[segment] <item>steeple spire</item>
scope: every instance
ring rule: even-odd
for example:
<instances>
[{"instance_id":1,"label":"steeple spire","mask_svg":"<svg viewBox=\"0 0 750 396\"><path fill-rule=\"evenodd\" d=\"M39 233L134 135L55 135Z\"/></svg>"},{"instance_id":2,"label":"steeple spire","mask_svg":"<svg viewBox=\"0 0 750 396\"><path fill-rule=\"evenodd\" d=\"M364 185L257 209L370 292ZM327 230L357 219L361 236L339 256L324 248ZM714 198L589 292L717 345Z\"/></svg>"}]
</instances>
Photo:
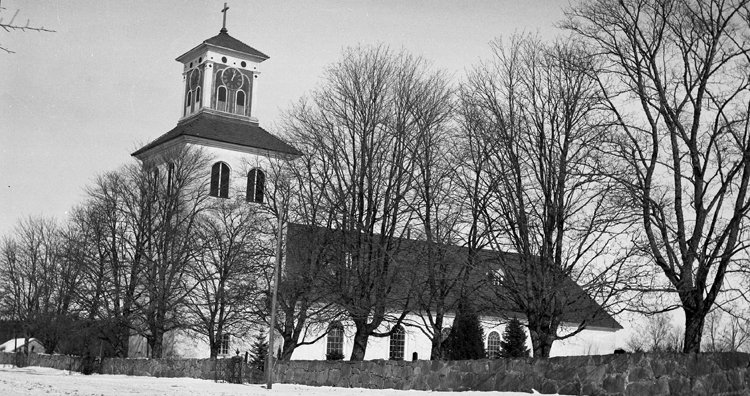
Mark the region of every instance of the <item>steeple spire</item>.
<instances>
[{"instance_id":1,"label":"steeple spire","mask_svg":"<svg viewBox=\"0 0 750 396\"><path fill-rule=\"evenodd\" d=\"M229 8L227 5L226 1L224 4L224 8L220 11L223 13L223 26L221 30L220 29L220 33L227 33L226 24L226 17L227 11Z\"/></svg>"}]
</instances>

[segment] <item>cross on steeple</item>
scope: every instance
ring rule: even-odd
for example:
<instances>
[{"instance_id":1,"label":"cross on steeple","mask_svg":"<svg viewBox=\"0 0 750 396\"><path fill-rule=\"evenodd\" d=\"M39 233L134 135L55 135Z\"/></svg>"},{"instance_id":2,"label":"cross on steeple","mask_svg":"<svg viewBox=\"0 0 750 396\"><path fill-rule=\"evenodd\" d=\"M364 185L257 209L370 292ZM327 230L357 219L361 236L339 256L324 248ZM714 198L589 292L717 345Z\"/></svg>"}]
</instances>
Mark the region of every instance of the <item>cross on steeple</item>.
<instances>
[{"instance_id":1,"label":"cross on steeple","mask_svg":"<svg viewBox=\"0 0 750 396\"><path fill-rule=\"evenodd\" d=\"M224 4L224 8L220 11L223 13L223 26L221 30L219 31L222 33L227 33L226 24L226 17L227 11L229 8L227 5L226 1Z\"/></svg>"}]
</instances>

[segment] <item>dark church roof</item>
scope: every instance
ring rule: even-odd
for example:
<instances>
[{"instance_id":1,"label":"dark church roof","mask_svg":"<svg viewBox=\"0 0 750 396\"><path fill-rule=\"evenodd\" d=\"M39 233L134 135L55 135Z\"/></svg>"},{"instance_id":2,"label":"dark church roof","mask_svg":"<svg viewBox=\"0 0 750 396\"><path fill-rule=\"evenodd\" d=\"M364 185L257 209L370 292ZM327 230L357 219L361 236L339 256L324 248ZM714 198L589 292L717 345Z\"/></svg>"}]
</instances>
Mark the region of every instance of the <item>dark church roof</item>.
<instances>
[{"instance_id":1,"label":"dark church roof","mask_svg":"<svg viewBox=\"0 0 750 396\"><path fill-rule=\"evenodd\" d=\"M204 41L204 43L226 48L232 49L237 51L249 54L255 56L263 58L268 59L269 57L263 53L253 48L237 39L234 38L225 32L221 32L215 36Z\"/></svg>"},{"instance_id":2,"label":"dark church roof","mask_svg":"<svg viewBox=\"0 0 750 396\"><path fill-rule=\"evenodd\" d=\"M287 271L304 270L310 259L328 261L331 255L341 254L341 241L345 234L340 231L321 227L292 224L287 225ZM617 330L622 329L621 325L578 285L572 279L565 277L559 290L569 305L562 319L567 322L578 323L585 322L587 326L606 328ZM397 267L415 269L436 264L426 262L425 257L426 241L397 238L395 247L387 252ZM487 278L487 273L481 269L473 271L472 280L477 285L481 285L477 291L475 303L481 314L491 316L514 315L513 311L498 311L497 307L510 307L509 301L499 301L496 293L491 289L495 287ZM524 272L517 254L482 249L477 252L478 265L486 270L502 268L508 277L510 272L520 275ZM441 262L454 263L467 259L470 250L461 246L438 245L441 250ZM395 285L396 293L400 293L399 286Z\"/></svg>"},{"instance_id":3,"label":"dark church roof","mask_svg":"<svg viewBox=\"0 0 750 396\"><path fill-rule=\"evenodd\" d=\"M202 112L196 116L180 123L173 129L131 154L136 157L155 147L180 137L192 137L204 139L211 141L270 151L282 154L297 156L302 155L298 150L276 137L257 125L244 120L235 119L225 116Z\"/></svg>"},{"instance_id":4,"label":"dark church roof","mask_svg":"<svg viewBox=\"0 0 750 396\"><path fill-rule=\"evenodd\" d=\"M268 59L270 57L235 38L230 35L223 30L217 35L205 40L200 44L176 59L180 62L182 58L199 48L205 45L219 47L228 49L250 55L257 58L261 61Z\"/></svg>"}]
</instances>

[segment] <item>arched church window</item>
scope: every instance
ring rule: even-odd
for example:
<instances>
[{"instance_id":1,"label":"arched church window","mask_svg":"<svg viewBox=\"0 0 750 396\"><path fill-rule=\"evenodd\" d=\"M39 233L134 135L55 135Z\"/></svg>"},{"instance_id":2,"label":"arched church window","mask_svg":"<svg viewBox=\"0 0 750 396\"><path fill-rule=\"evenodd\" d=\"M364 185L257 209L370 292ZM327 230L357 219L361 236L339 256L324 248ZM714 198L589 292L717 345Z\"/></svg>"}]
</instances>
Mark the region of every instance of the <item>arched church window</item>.
<instances>
[{"instance_id":1,"label":"arched church window","mask_svg":"<svg viewBox=\"0 0 750 396\"><path fill-rule=\"evenodd\" d=\"M196 89L196 97L195 101L196 103L196 107L199 108L202 106L202 100L201 89L202 88L198 87Z\"/></svg>"},{"instance_id":2,"label":"arched church window","mask_svg":"<svg viewBox=\"0 0 750 396\"><path fill-rule=\"evenodd\" d=\"M229 354L230 348L230 334L222 334L221 340L220 353L221 355L225 355Z\"/></svg>"},{"instance_id":3,"label":"arched church window","mask_svg":"<svg viewBox=\"0 0 750 396\"><path fill-rule=\"evenodd\" d=\"M245 113L245 102L246 96L244 92L242 91L237 91L236 98L236 103L235 112L238 114L244 115Z\"/></svg>"},{"instance_id":4,"label":"arched church window","mask_svg":"<svg viewBox=\"0 0 750 396\"><path fill-rule=\"evenodd\" d=\"M263 171L259 169L252 169L248 174L247 178L247 182L246 201L256 203L263 203L264 198L265 180L265 175Z\"/></svg>"},{"instance_id":5,"label":"arched church window","mask_svg":"<svg viewBox=\"0 0 750 396\"><path fill-rule=\"evenodd\" d=\"M222 86L221 86L219 87L218 88L217 97L218 107L217 105L217 110L222 111L227 111L227 91L226 87Z\"/></svg>"},{"instance_id":6,"label":"arched church window","mask_svg":"<svg viewBox=\"0 0 750 396\"><path fill-rule=\"evenodd\" d=\"M404 360L405 340L405 332L403 326L397 325L391 333L390 337L389 360Z\"/></svg>"},{"instance_id":7,"label":"arched church window","mask_svg":"<svg viewBox=\"0 0 750 396\"><path fill-rule=\"evenodd\" d=\"M217 162L212 166L210 188L210 196L222 198L228 198L229 186L229 173L230 171L228 165L223 162Z\"/></svg>"},{"instance_id":8,"label":"arched church window","mask_svg":"<svg viewBox=\"0 0 750 396\"><path fill-rule=\"evenodd\" d=\"M332 355L337 354L343 355L343 351L344 329L341 323L337 321L330 323L328 331L326 346L326 354L327 358Z\"/></svg>"},{"instance_id":9,"label":"arched church window","mask_svg":"<svg viewBox=\"0 0 750 396\"><path fill-rule=\"evenodd\" d=\"M500 357L500 351L501 347L500 343L501 341L500 336L497 331L492 331L489 335L487 341L487 354L490 359L496 359Z\"/></svg>"},{"instance_id":10,"label":"arched church window","mask_svg":"<svg viewBox=\"0 0 750 396\"><path fill-rule=\"evenodd\" d=\"M451 330L451 327L444 327L441 331L441 342L443 342L449 338L452 328Z\"/></svg>"},{"instance_id":11,"label":"arched church window","mask_svg":"<svg viewBox=\"0 0 750 396\"><path fill-rule=\"evenodd\" d=\"M505 277L505 273L503 269L499 268L498 269L490 270L489 274L488 274L492 285L495 286L501 286L503 282Z\"/></svg>"}]
</instances>

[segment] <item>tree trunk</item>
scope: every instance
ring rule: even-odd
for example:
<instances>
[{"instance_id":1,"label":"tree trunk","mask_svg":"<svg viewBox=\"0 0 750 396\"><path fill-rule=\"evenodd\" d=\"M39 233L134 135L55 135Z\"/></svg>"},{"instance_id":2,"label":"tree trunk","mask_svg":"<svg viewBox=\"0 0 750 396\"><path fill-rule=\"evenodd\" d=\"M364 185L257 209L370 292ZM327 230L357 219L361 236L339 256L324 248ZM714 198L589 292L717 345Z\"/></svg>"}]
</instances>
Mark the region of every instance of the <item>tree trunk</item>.
<instances>
[{"instance_id":1,"label":"tree trunk","mask_svg":"<svg viewBox=\"0 0 750 396\"><path fill-rule=\"evenodd\" d=\"M432 339L431 351L430 360L442 360L445 358L444 354L444 350L442 347L442 334L435 334Z\"/></svg>"},{"instance_id":2,"label":"tree trunk","mask_svg":"<svg viewBox=\"0 0 750 396\"><path fill-rule=\"evenodd\" d=\"M127 358L129 353L129 345L130 331L129 327L124 324L117 324L115 328L115 340L114 344L115 356L123 358Z\"/></svg>"},{"instance_id":3,"label":"tree trunk","mask_svg":"<svg viewBox=\"0 0 750 396\"><path fill-rule=\"evenodd\" d=\"M210 359L215 359L217 358L220 351L221 343L218 339L211 339L209 340L210 348Z\"/></svg>"},{"instance_id":4,"label":"tree trunk","mask_svg":"<svg viewBox=\"0 0 750 396\"><path fill-rule=\"evenodd\" d=\"M151 358L162 358L163 348L163 334L164 336L163 330L157 329L149 340L149 344L151 348Z\"/></svg>"},{"instance_id":5,"label":"tree trunk","mask_svg":"<svg viewBox=\"0 0 750 396\"><path fill-rule=\"evenodd\" d=\"M366 324L360 324L355 322L356 326L356 330L353 341L353 348L352 353L350 359L352 361L363 361L365 356L368 341L369 337L369 333L366 329Z\"/></svg>"},{"instance_id":6,"label":"tree trunk","mask_svg":"<svg viewBox=\"0 0 750 396\"><path fill-rule=\"evenodd\" d=\"M442 333L444 320L444 315L441 311L436 314L435 322L433 326L433 336L431 342L431 351L430 360L443 360L446 358L445 353L445 349L443 346L443 337Z\"/></svg>"},{"instance_id":7,"label":"tree trunk","mask_svg":"<svg viewBox=\"0 0 750 396\"><path fill-rule=\"evenodd\" d=\"M557 331L557 325L553 325L549 319L539 319L535 320L530 316L528 327L531 339L534 357L540 357L545 358L549 357L554 340L555 342Z\"/></svg>"},{"instance_id":8,"label":"tree trunk","mask_svg":"<svg viewBox=\"0 0 750 396\"><path fill-rule=\"evenodd\" d=\"M683 350L684 353L696 353L700 352L701 342L705 319L705 315L686 308L685 310L685 336Z\"/></svg>"},{"instance_id":9,"label":"tree trunk","mask_svg":"<svg viewBox=\"0 0 750 396\"><path fill-rule=\"evenodd\" d=\"M542 333L538 333L534 331L530 331L534 357L541 357L545 358L549 357L553 341L546 334Z\"/></svg>"},{"instance_id":10,"label":"tree trunk","mask_svg":"<svg viewBox=\"0 0 750 396\"><path fill-rule=\"evenodd\" d=\"M287 335L283 335L283 346L281 354L278 358L278 360L285 361L289 361L297 345L295 340L293 340L291 336Z\"/></svg>"}]
</instances>

